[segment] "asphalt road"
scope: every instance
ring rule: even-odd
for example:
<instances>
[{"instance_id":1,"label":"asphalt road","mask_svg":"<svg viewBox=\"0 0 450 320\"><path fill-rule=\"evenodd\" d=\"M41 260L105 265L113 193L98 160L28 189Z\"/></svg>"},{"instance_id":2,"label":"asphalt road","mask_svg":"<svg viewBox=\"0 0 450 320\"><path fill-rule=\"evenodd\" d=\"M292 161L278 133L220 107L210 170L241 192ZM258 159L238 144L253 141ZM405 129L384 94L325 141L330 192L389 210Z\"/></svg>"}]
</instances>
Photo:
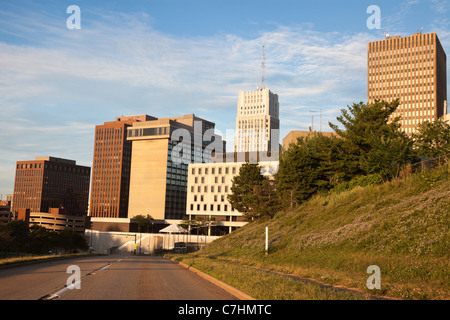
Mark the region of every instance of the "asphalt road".
<instances>
[{"instance_id":1,"label":"asphalt road","mask_svg":"<svg viewBox=\"0 0 450 320\"><path fill-rule=\"evenodd\" d=\"M161 257L151 256L112 255L108 256L88 257L43 262L0 269L0 300L35 300L39 299L74 300L235 300L236 298L224 290L174 262ZM66 284L69 278L74 279L77 274L70 270L70 265L74 269L79 270L79 281L74 288L68 288Z\"/></svg>"}]
</instances>

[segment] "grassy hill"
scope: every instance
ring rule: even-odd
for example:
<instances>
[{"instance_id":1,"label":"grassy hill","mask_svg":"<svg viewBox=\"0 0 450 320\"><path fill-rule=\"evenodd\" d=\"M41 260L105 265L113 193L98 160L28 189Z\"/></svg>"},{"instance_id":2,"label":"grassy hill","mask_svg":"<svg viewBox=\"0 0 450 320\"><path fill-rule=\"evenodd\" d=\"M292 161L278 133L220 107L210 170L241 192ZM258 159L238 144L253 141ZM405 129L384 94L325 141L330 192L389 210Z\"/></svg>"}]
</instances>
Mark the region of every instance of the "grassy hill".
<instances>
[{"instance_id":1,"label":"grassy hill","mask_svg":"<svg viewBox=\"0 0 450 320\"><path fill-rule=\"evenodd\" d=\"M371 295L401 299L450 299L449 259L450 237L450 181L447 167L416 174L404 179L373 186L359 187L339 193L318 194L292 211L278 213L273 219L255 221L236 231L213 242L201 251L176 258L238 288L259 299L367 299ZM367 289L366 281L370 275L366 271L370 265L379 265L381 273L381 289ZM269 255L265 254L265 227L269 227ZM279 274L299 276L295 278L283 276ZM350 292L346 288L355 289Z\"/></svg>"}]
</instances>

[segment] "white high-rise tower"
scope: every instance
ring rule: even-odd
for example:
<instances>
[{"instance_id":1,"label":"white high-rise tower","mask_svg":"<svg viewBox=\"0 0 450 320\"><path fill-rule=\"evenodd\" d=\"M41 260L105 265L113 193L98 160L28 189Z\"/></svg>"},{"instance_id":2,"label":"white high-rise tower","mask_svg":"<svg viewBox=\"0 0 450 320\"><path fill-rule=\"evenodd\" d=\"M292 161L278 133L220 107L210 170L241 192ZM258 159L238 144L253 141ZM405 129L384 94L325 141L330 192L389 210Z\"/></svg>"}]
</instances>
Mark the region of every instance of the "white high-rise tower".
<instances>
[{"instance_id":1,"label":"white high-rise tower","mask_svg":"<svg viewBox=\"0 0 450 320\"><path fill-rule=\"evenodd\" d=\"M237 107L236 130L236 137L234 147L234 152L272 151L271 150L279 147L279 108L278 95L272 92L267 88L257 88L257 90L249 92L240 91Z\"/></svg>"}]
</instances>

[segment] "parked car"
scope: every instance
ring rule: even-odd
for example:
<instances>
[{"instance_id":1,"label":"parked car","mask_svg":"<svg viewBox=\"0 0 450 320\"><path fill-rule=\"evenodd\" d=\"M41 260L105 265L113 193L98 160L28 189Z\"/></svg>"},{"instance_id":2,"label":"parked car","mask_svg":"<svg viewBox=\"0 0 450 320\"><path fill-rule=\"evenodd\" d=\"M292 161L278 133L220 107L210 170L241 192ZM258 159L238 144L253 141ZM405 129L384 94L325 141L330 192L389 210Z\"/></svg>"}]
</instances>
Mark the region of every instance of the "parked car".
<instances>
[{"instance_id":1,"label":"parked car","mask_svg":"<svg viewBox=\"0 0 450 320\"><path fill-rule=\"evenodd\" d=\"M176 242L174 245L174 249L173 249L175 253L186 253L187 249L186 243L182 242Z\"/></svg>"}]
</instances>

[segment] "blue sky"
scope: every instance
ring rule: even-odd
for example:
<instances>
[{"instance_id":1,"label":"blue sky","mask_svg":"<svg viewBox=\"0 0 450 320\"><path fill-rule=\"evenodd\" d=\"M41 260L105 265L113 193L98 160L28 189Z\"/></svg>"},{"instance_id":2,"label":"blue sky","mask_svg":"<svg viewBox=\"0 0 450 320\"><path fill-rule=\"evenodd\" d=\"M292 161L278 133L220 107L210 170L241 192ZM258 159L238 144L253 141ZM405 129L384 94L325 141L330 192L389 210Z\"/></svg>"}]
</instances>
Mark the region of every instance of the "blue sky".
<instances>
[{"instance_id":1,"label":"blue sky","mask_svg":"<svg viewBox=\"0 0 450 320\"><path fill-rule=\"evenodd\" d=\"M290 130L308 130L314 113L314 127L319 130L319 111L323 113L322 128L329 132L328 121L335 123L341 109L354 102L365 101L367 83L366 60L367 42L385 38L384 34L407 36L423 27L423 33L436 32L446 52L450 52L450 1L432 0L380 1L350 0L335 1L265 0L219 0L77 1L0 1L0 194L13 193L15 162L48 155L76 160L79 164L91 166L95 126L121 115L148 114L158 117L175 116L192 113L216 123L216 127L231 144L235 122L238 90L252 91L261 83L261 47L265 44L266 54L265 84L279 95L282 139ZM72 4L79 6L81 11L81 30L69 30L65 23L70 16L65 10ZM381 11L381 29L367 29L366 21L371 16L366 11L370 5L378 5Z\"/></svg>"}]
</instances>

